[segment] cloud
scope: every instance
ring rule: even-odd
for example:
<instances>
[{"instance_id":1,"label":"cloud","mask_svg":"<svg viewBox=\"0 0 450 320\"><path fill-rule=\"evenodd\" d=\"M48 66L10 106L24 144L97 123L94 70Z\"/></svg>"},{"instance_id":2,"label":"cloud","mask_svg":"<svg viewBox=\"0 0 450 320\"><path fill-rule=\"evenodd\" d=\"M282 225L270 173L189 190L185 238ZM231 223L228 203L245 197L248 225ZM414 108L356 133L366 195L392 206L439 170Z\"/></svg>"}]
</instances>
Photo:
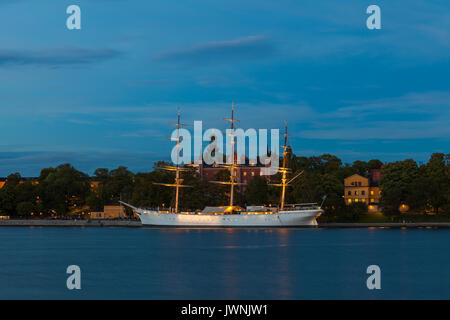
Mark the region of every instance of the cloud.
<instances>
[{"instance_id":1,"label":"cloud","mask_svg":"<svg viewBox=\"0 0 450 320\"><path fill-rule=\"evenodd\" d=\"M447 139L450 135L450 107L450 92L425 92L421 93L409 93L399 97L354 102L347 106L320 115L320 118L312 119L310 128L299 132L298 136L311 139L354 140L381 139L391 140L408 139Z\"/></svg>"},{"instance_id":2,"label":"cloud","mask_svg":"<svg viewBox=\"0 0 450 320\"><path fill-rule=\"evenodd\" d=\"M190 48L185 48L178 50L163 52L159 53L156 57L156 60L170 62L175 62L201 64L205 64L225 62L232 62L244 60L265 58L273 55L276 51L275 43L266 37L261 35L259 36L250 36L228 41L222 41L210 42L194 46Z\"/></svg>"},{"instance_id":3,"label":"cloud","mask_svg":"<svg viewBox=\"0 0 450 320\"><path fill-rule=\"evenodd\" d=\"M414 92L395 97L362 101L346 102L336 109L322 112L305 102L286 104L256 103L238 103L236 107L236 118L240 120L238 127L245 128L283 128L283 120L288 120L291 137L289 141L292 145L296 154L307 155L330 153L338 155L346 161L352 161L357 158L366 159L377 157L386 160L392 160L407 157L424 160L434 151L449 152L443 149L450 134L450 110L447 106L450 102L450 91L437 92ZM75 118L68 110L57 116L69 121L74 119L90 121L97 122L100 115L107 116L101 123L119 122L124 129L110 130L116 126L97 127L96 133L114 132L107 138L119 141L121 145L134 144L141 145L140 150L157 150L156 153L147 153L117 150L118 146L114 145L114 150L100 148L87 142L82 151L74 152L66 147L54 146L51 151L48 146L21 145L4 147L9 153L0 153L0 175L18 171L27 176L37 175L42 167L53 166L68 162L83 171L90 173L98 167L116 167L120 165L126 165L134 171L150 171L154 160L168 159L170 146L165 138L174 129L166 122L175 120L178 106L182 108L182 122L188 124L187 129L193 130L192 124L194 120L203 120L203 130L211 128L222 130L228 127L223 118L230 114L231 102L216 102L188 104L172 103L139 107L135 106L97 107L81 108L74 111Z\"/></svg>"},{"instance_id":4,"label":"cloud","mask_svg":"<svg viewBox=\"0 0 450 320\"><path fill-rule=\"evenodd\" d=\"M94 49L87 49L72 47L64 47L66 48L39 50L10 50L0 49L0 66L34 65L41 66L57 67L71 65L84 65L104 61L116 57L120 54L118 51L106 48Z\"/></svg>"},{"instance_id":5,"label":"cloud","mask_svg":"<svg viewBox=\"0 0 450 320\"><path fill-rule=\"evenodd\" d=\"M448 115L448 111L450 106L450 92L442 91L431 91L433 92L413 93L408 93L403 96L379 99L371 101L354 101L349 102L351 105L339 108L328 116L343 118L355 117L360 118L367 117L375 114L386 113L390 114L395 113L406 115L417 114L421 115L432 114Z\"/></svg>"}]
</instances>

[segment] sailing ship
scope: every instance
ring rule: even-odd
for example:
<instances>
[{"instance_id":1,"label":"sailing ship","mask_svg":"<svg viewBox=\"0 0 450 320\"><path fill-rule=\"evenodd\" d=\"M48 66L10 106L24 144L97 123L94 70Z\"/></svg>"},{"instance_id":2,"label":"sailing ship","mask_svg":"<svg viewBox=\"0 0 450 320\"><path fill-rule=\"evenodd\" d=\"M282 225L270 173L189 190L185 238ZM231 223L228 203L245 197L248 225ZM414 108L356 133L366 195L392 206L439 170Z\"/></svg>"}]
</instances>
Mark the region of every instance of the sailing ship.
<instances>
[{"instance_id":1,"label":"sailing ship","mask_svg":"<svg viewBox=\"0 0 450 320\"><path fill-rule=\"evenodd\" d=\"M173 210L139 208L124 202L119 202L128 207L139 217L142 224L152 226L197 227L292 227L317 226L317 219L323 212L321 206L316 203L294 204L290 205L285 204L286 190L290 183L299 177L303 172L299 173L289 180L288 175L292 171L287 167L288 145L287 123L285 122L283 153L283 164L278 170L281 175L281 184L270 184L281 188L280 206L276 207L262 205L258 206L249 206L245 208L235 205L234 200L235 187L241 184L236 177L239 166L236 162L235 152L234 125L237 120L234 119L234 102L232 106L231 118L224 119L231 123L231 156L229 162L222 166L230 170L230 181L209 181L211 182L230 186L230 196L229 205L216 207L205 207L202 211L180 212L179 207L179 194L180 188L191 187L183 184L181 173L187 169L179 165L179 151L177 155L177 160L175 166L166 166L161 169L175 172L175 182L170 184L160 183L156 184L175 188L175 206ZM172 124L177 127L177 138L170 138L176 142L177 152L180 148L180 129L183 125L180 121L180 111L178 111L178 121Z\"/></svg>"}]
</instances>

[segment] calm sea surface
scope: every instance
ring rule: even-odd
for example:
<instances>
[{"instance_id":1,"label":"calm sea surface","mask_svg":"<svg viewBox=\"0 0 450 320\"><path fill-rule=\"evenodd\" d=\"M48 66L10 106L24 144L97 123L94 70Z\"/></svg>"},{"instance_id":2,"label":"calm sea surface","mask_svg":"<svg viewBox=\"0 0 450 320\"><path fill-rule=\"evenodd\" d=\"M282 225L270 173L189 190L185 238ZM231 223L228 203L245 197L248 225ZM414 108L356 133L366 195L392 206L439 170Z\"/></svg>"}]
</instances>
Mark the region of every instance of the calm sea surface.
<instances>
[{"instance_id":1,"label":"calm sea surface","mask_svg":"<svg viewBox=\"0 0 450 320\"><path fill-rule=\"evenodd\" d=\"M18 227L0 227L0 299L251 299L408 299L450 299L450 229L199 229L127 228ZM366 286L366 267L373 264L381 267L381 290L368 290ZM81 290L66 289L66 267L74 264L81 267Z\"/></svg>"}]
</instances>

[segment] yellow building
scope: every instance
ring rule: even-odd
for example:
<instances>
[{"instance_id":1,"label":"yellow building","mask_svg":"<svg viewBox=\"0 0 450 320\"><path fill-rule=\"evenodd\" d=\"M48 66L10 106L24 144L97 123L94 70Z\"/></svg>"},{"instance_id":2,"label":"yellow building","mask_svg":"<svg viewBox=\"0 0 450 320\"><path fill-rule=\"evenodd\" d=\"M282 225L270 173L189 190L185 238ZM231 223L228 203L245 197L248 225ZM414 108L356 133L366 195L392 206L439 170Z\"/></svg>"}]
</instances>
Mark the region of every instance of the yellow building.
<instances>
[{"instance_id":1,"label":"yellow building","mask_svg":"<svg viewBox=\"0 0 450 320\"><path fill-rule=\"evenodd\" d=\"M125 211L123 207L119 205L107 205L109 206L104 206L104 210L102 211L94 212L90 212L89 214L91 219L113 219L122 218L126 217Z\"/></svg>"},{"instance_id":2,"label":"yellow building","mask_svg":"<svg viewBox=\"0 0 450 320\"><path fill-rule=\"evenodd\" d=\"M355 174L344 179L344 188L345 192L344 196L345 202L348 205L359 202L366 203L368 207L369 212L379 212L379 204L381 195L381 191L378 185L379 175L377 171L368 178L362 176L358 174Z\"/></svg>"}]
</instances>

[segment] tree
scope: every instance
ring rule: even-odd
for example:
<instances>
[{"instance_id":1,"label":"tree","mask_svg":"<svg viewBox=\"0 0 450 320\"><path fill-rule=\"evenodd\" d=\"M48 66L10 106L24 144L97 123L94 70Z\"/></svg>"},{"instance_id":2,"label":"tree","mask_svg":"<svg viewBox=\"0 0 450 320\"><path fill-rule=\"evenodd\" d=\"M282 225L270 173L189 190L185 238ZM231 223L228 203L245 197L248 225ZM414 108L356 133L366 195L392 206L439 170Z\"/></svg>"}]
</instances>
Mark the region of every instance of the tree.
<instances>
[{"instance_id":1,"label":"tree","mask_svg":"<svg viewBox=\"0 0 450 320\"><path fill-rule=\"evenodd\" d=\"M371 159L373 160L368 161L367 165L369 170L377 169L381 169L383 165L383 164L380 160L376 159Z\"/></svg>"},{"instance_id":2,"label":"tree","mask_svg":"<svg viewBox=\"0 0 450 320\"><path fill-rule=\"evenodd\" d=\"M34 212L36 208L36 207L35 203L28 201L24 201L26 202L20 202L17 206L17 214L20 216L30 216L32 212Z\"/></svg>"},{"instance_id":3,"label":"tree","mask_svg":"<svg viewBox=\"0 0 450 320\"><path fill-rule=\"evenodd\" d=\"M424 166L425 181L423 190L425 191L428 204L432 207L435 213L439 213L439 209L441 208L449 202L450 188L450 178L449 174L448 169L445 162L445 155L441 153L435 153L431 155L429 162Z\"/></svg>"},{"instance_id":4,"label":"tree","mask_svg":"<svg viewBox=\"0 0 450 320\"><path fill-rule=\"evenodd\" d=\"M109 178L105 184L107 186L107 190L110 196L112 197L109 199L115 202L119 200L121 194L125 196L131 196L133 187L134 177L133 173L123 166L119 166L118 168L110 171L109 174Z\"/></svg>"},{"instance_id":5,"label":"tree","mask_svg":"<svg viewBox=\"0 0 450 320\"><path fill-rule=\"evenodd\" d=\"M136 174L132 195L130 201L133 205L138 206L155 208L162 206L170 206L172 200L173 190L172 188L154 184L155 182L160 183L173 183L174 176L173 172L169 172L155 168L154 171L147 173L140 173Z\"/></svg>"},{"instance_id":6,"label":"tree","mask_svg":"<svg viewBox=\"0 0 450 320\"><path fill-rule=\"evenodd\" d=\"M42 170L39 179L38 192L41 202L42 210L48 214L66 215L71 211L80 208L85 202L90 190L89 177L85 174L77 170L69 164L64 164L54 168L47 168Z\"/></svg>"},{"instance_id":7,"label":"tree","mask_svg":"<svg viewBox=\"0 0 450 320\"><path fill-rule=\"evenodd\" d=\"M34 185L29 181L23 181L22 177L17 173L11 174L7 177L6 182L2 189L0 189L0 210L6 214L12 216L19 214L17 208L19 203L23 202L36 203L36 189Z\"/></svg>"},{"instance_id":8,"label":"tree","mask_svg":"<svg viewBox=\"0 0 450 320\"><path fill-rule=\"evenodd\" d=\"M97 188L91 191L87 198L86 202L91 209L98 210L104 207L104 205L111 204L117 204L122 196L122 200L131 199L133 195L133 191L135 179L134 174L125 167L120 165L118 168L110 171L105 168L99 168L95 170L93 179L99 182L99 184Z\"/></svg>"},{"instance_id":9,"label":"tree","mask_svg":"<svg viewBox=\"0 0 450 320\"><path fill-rule=\"evenodd\" d=\"M390 163L385 166L382 171L382 177L380 182L380 186L382 191L381 204L385 214L399 214L398 209L400 205L405 203L409 205L412 210L421 209L424 203L424 196L419 196L417 193L417 187L421 177L419 169L415 161L411 159Z\"/></svg>"},{"instance_id":10,"label":"tree","mask_svg":"<svg viewBox=\"0 0 450 320\"><path fill-rule=\"evenodd\" d=\"M266 179L259 176L255 176L250 181L246 190L246 200L247 204L252 205L260 205L267 204L268 198L268 185Z\"/></svg>"},{"instance_id":11,"label":"tree","mask_svg":"<svg viewBox=\"0 0 450 320\"><path fill-rule=\"evenodd\" d=\"M12 216L15 215L16 211L17 202L16 199L16 194L14 188L5 184L5 186L1 189L0 190L0 203L1 211L5 214Z\"/></svg>"},{"instance_id":12,"label":"tree","mask_svg":"<svg viewBox=\"0 0 450 320\"><path fill-rule=\"evenodd\" d=\"M363 176L367 176L369 174L371 170L377 169L381 169L383 165L383 164L380 160L376 159L373 159L367 162L358 160L357 160L353 162L352 167L353 171L351 174L357 173L358 174Z\"/></svg>"},{"instance_id":13,"label":"tree","mask_svg":"<svg viewBox=\"0 0 450 320\"><path fill-rule=\"evenodd\" d=\"M197 172L192 168L187 171L182 173L182 177L184 180L184 184L192 187L182 188L180 190L180 207L184 210L189 210L202 209L208 205L212 205L212 195L217 185L201 180Z\"/></svg>"},{"instance_id":14,"label":"tree","mask_svg":"<svg viewBox=\"0 0 450 320\"><path fill-rule=\"evenodd\" d=\"M361 216L362 215L367 213L368 209L367 204L359 202L360 203L354 203L346 207L346 210L341 213L338 217L339 222L340 221L350 221L354 222L359 220Z\"/></svg>"},{"instance_id":15,"label":"tree","mask_svg":"<svg viewBox=\"0 0 450 320\"><path fill-rule=\"evenodd\" d=\"M229 205L230 190L230 186L228 185L217 184L209 182L209 186L210 190L209 189L208 196L210 201L210 205L217 206ZM214 181L230 182L230 170L224 169L218 172L215 176ZM234 191L234 199L236 199L235 204L238 204L240 199L237 198L238 192L238 187L235 186Z\"/></svg>"},{"instance_id":16,"label":"tree","mask_svg":"<svg viewBox=\"0 0 450 320\"><path fill-rule=\"evenodd\" d=\"M107 181L109 177L109 170L106 168L99 168L94 171L94 178L96 181L103 182Z\"/></svg>"}]
</instances>

